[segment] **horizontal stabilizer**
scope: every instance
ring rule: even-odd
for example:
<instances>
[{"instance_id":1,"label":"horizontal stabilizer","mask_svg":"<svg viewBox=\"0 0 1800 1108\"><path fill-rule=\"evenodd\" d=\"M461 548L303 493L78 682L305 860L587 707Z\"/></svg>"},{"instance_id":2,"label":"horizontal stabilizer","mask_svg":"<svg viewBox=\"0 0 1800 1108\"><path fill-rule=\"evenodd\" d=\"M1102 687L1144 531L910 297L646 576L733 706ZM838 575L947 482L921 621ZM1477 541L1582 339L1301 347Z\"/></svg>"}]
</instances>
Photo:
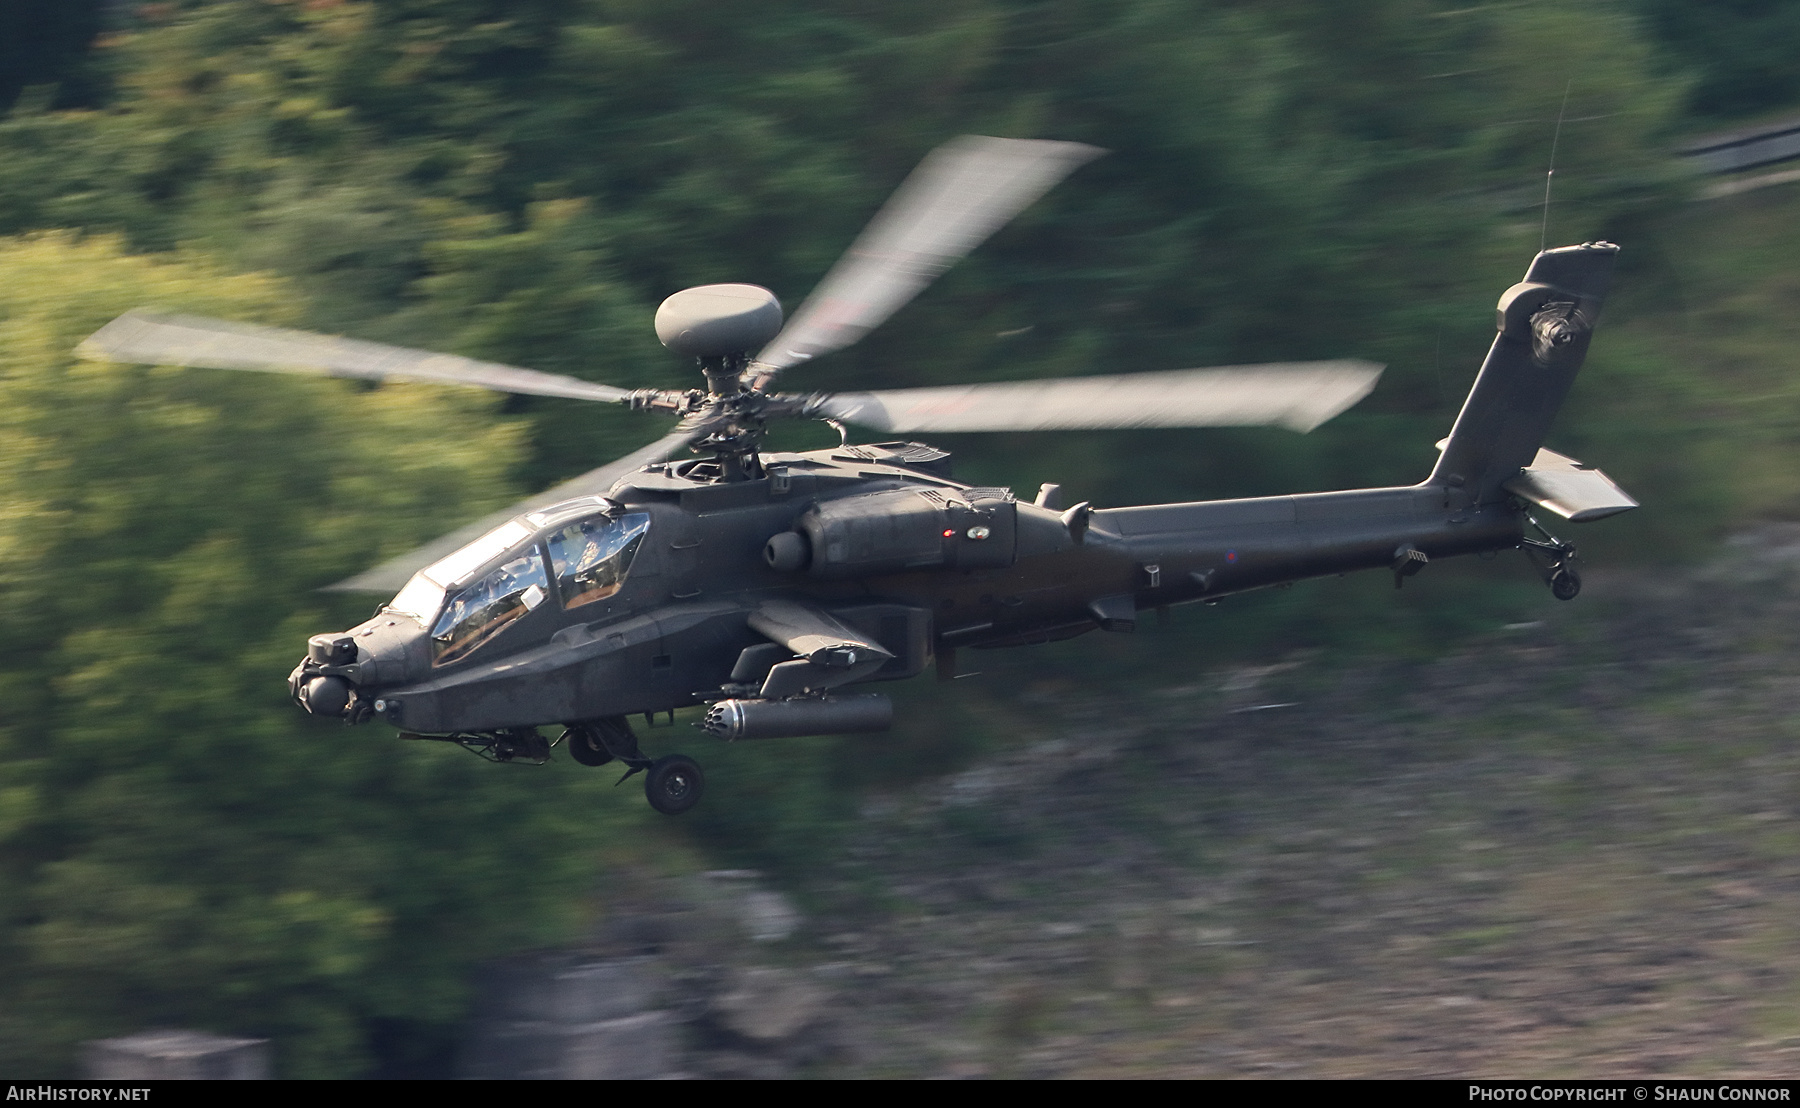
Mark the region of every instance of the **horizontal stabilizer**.
<instances>
[{"instance_id":1,"label":"horizontal stabilizer","mask_svg":"<svg viewBox=\"0 0 1800 1108\"><path fill-rule=\"evenodd\" d=\"M1531 465L1502 485L1505 490L1572 522L1588 522L1609 517L1640 506L1635 500L1599 470L1547 449L1540 448Z\"/></svg>"}]
</instances>

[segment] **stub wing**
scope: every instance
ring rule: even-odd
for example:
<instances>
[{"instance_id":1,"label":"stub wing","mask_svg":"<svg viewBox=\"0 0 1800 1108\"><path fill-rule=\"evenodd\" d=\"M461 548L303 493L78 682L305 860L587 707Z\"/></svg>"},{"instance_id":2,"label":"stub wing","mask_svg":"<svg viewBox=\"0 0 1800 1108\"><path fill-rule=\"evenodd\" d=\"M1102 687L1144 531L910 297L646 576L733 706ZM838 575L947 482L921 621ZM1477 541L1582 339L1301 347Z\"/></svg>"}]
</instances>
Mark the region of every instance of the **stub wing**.
<instances>
[{"instance_id":1,"label":"stub wing","mask_svg":"<svg viewBox=\"0 0 1800 1108\"><path fill-rule=\"evenodd\" d=\"M868 677L894 657L889 651L852 629L827 612L796 600L772 599L762 602L748 619L751 628L799 657L773 665L763 683L760 696L770 699L782 699L804 693L822 691Z\"/></svg>"}]
</instances>

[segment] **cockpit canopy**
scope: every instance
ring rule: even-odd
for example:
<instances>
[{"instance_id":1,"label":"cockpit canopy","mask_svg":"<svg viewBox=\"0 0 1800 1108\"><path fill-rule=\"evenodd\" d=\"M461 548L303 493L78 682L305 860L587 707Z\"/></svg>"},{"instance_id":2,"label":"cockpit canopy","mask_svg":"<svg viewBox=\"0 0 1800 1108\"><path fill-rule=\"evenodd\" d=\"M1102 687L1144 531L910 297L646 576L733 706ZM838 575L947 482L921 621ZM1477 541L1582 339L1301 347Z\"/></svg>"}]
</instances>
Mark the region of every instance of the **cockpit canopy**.
<instances>
[{"instance_id":1,"label":"cockpit canopy","mask_svg":"<svg viewBox=\"0 0 1800 1108\"><path fill-rule=\"evenodd\" d=\"M648 512L624 512L618 505L602 500L597 513L593 501L567 505L510 521L417 573L387 607L412 618L431 632L433 665L445 665L461 660L549 599L571 610L617 594L651 524Z\"/></svg>"},{"instance_id":2,"label":"cockpit canopy","mask_svg":"<svg viewBox=\"0 0 1800 1108\"><path fill-rule=\"evenodd\" d=\"M649 514L639 512L619 516L582 519L551 530L546 537L551 566L563 607L572 609L609 597L618 592L649 527Z\"/></svg>"}]
</instances>

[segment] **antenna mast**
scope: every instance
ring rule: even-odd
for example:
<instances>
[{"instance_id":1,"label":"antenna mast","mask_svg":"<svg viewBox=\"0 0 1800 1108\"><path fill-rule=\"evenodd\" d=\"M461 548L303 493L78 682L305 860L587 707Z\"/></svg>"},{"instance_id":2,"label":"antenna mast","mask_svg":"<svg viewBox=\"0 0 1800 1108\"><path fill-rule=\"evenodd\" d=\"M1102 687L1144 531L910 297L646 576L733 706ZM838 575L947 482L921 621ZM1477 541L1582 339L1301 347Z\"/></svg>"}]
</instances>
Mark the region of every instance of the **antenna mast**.
<instances>
[{"instance_id":1,"label":"antenna mast","mask_svg":"<svg viewBox=\"0 0 1800 1108\"><path fill-rule=\"evenodd\" d=\"M1572 76L1566 84L1565 91L1554 134L1546 180L1540 236L1540 253L1547 249L1547 228L1555 161L1560 138L1560 131L1563 124L1572 83Z\"/></svg>"}]
</instances>

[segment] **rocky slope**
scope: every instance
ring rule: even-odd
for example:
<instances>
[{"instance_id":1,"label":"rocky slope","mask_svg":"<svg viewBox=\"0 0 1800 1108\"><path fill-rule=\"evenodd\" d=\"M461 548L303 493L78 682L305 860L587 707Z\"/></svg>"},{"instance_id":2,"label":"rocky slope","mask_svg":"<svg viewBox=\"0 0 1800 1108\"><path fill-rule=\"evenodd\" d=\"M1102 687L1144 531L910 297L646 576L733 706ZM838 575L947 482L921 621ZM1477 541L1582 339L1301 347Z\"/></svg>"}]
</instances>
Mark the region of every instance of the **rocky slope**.
<instances>
[{"instance_id":1,"label":"rocky slope","mask_svg":"<svg viewBox=\"0 0 1800 1108\"><path fill-rule=\"evenodd\" d=\"M949 1076L1538 1076L1791 1074L1800 1060L1800 551L1800 527L1768 529L1734 543L1718 566L1691 578L1591 575L1584 596L1428 662L1306 660L1227 671L1126 704L1090 688L1039 706L1056 724L1012 755L869 804L835 868L806 885L777 892L749 873L651 880L616 904L595 953L655 956L683 1036L672 1071L696 1075Z\"/></svg>"}]
</instances>

